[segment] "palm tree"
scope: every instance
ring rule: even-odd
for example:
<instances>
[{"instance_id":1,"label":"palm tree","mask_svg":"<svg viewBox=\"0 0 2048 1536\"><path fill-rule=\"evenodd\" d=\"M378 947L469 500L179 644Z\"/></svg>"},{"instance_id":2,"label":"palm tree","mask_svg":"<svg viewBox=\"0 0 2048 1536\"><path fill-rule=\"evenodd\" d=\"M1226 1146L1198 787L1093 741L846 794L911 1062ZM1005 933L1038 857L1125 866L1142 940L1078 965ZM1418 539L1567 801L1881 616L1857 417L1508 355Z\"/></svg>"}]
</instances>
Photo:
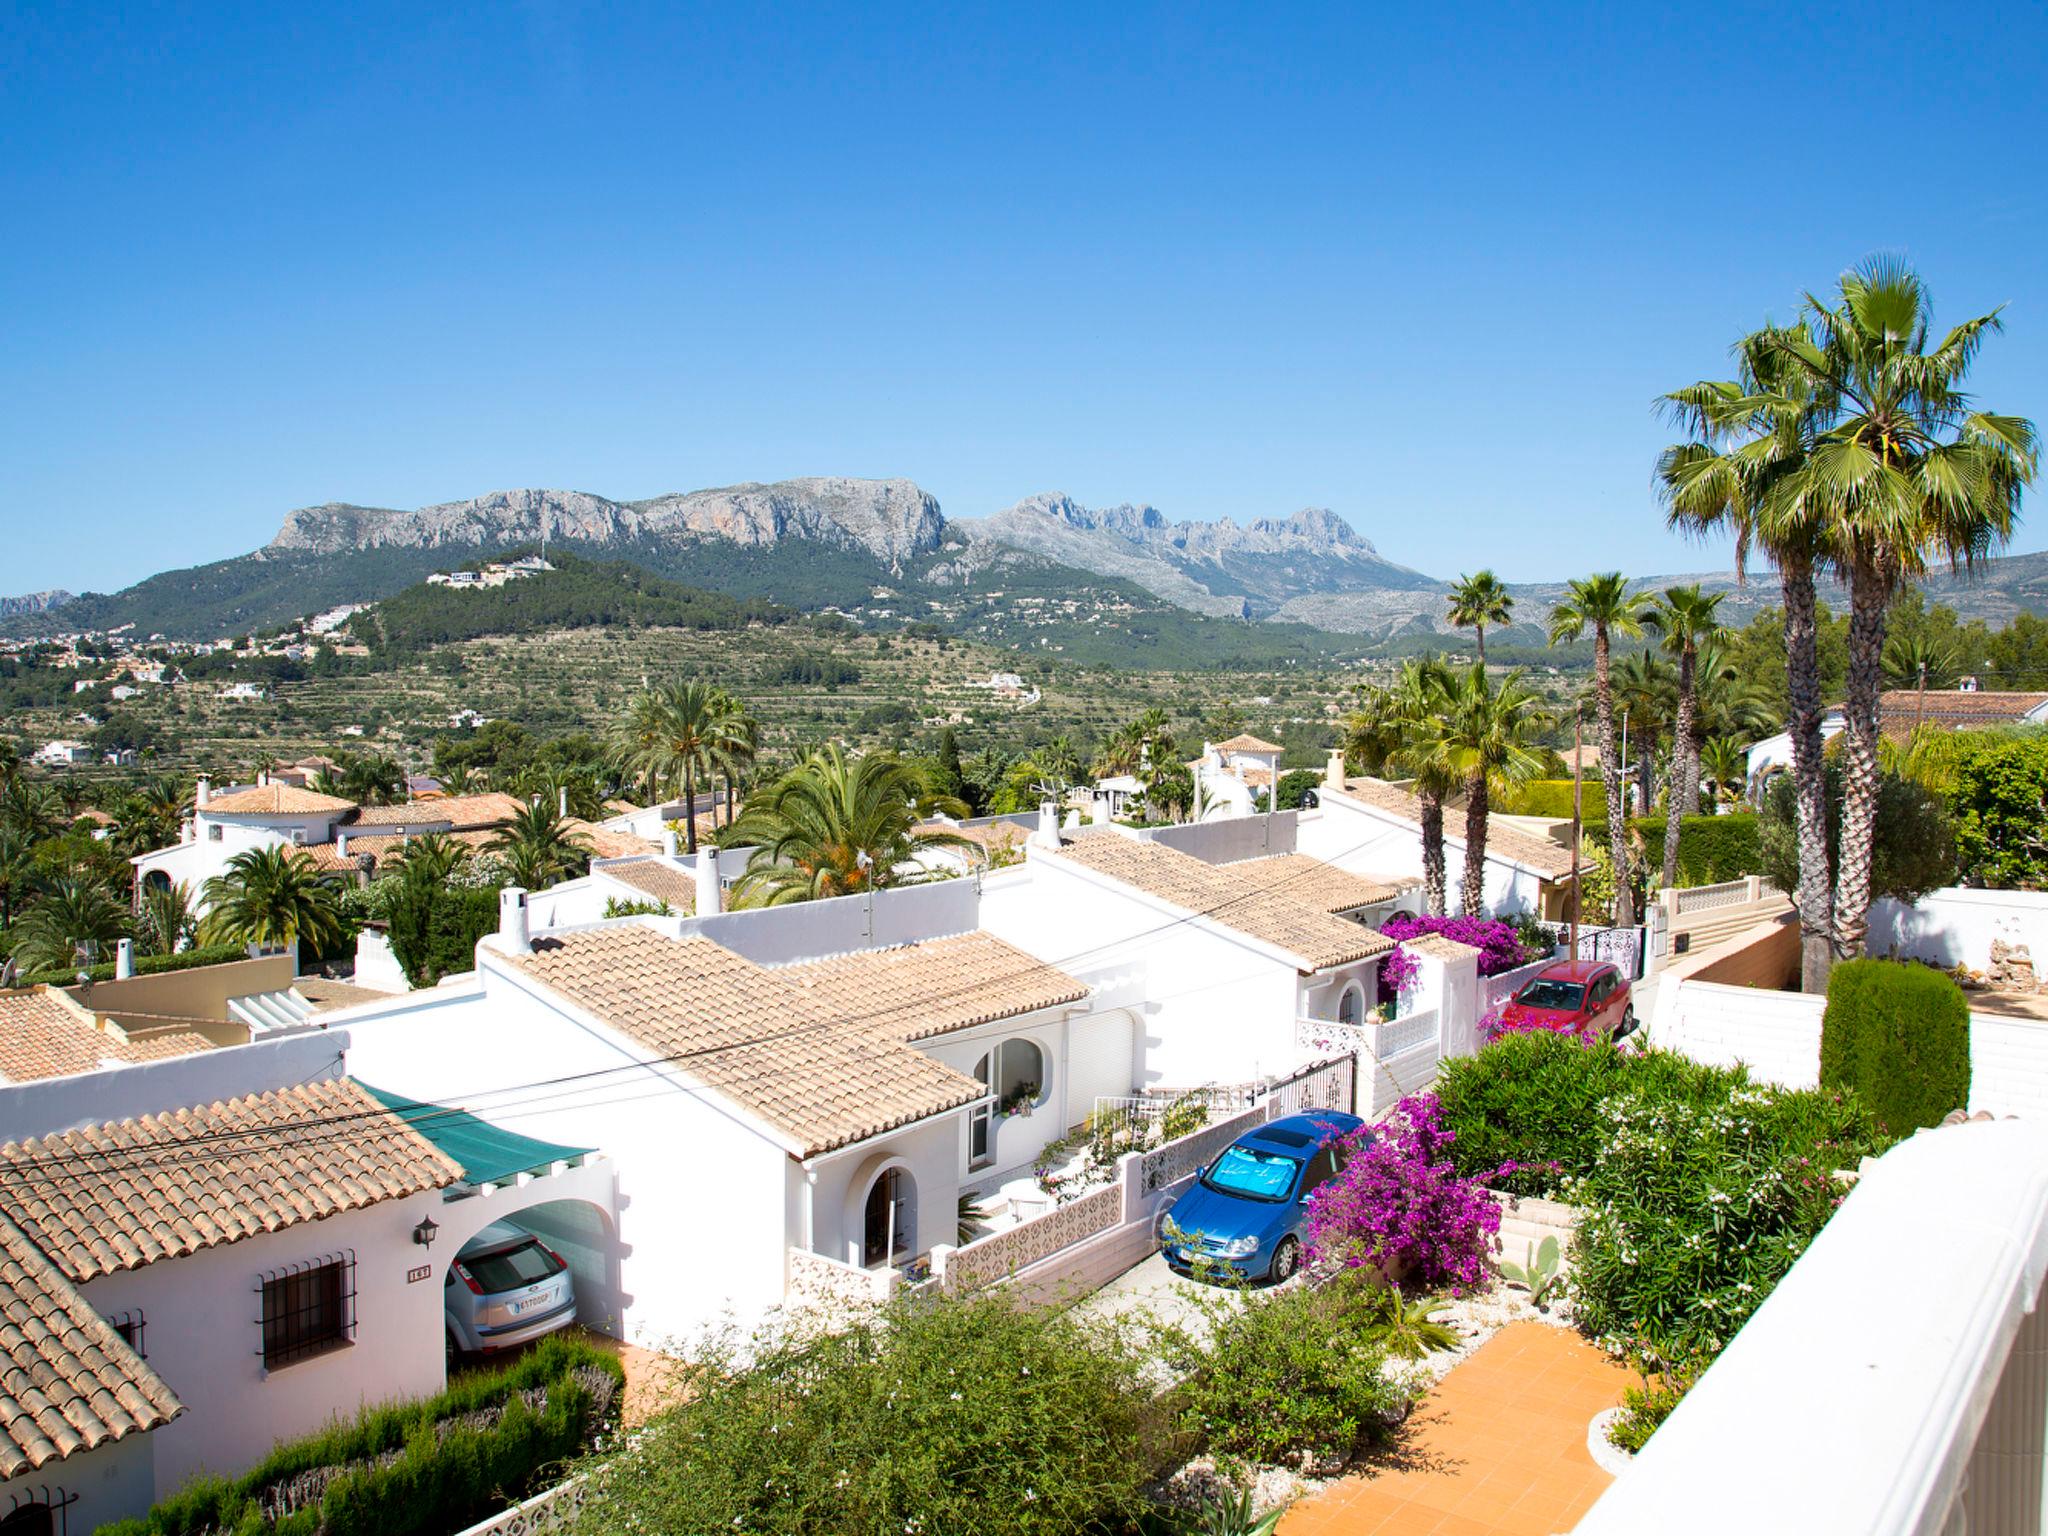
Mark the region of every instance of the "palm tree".
<instances>
[{"instance_id":1,"label":"palm tree","mask_svg":"<svg viewBox=\"0 0 2048 1536\"><path fill-rule=\"evenodd\" d=\"M434 888L447 884L454 875L468 864L472 856L469 845L447 833L431 832L402 839L400 846L384 860L396 874L409 883Z\"/></svg>"},{"instance_id":2,"label":"palm tree","mask_svg":"<svg viewBox=\"0 0 2048 1536\"><path fill-rule=\"evenodd\" d=\"M1478 660L1481 665L1485 665L1485 633L1488 626L1506 626L1511 620L1515 599L1490 569L1459 578L1447 595L1450 622L1456 628L1471 628L1476 631Z\"/></svg>"},{"instance_id":3,"label":"palm tree","mask_svg":"<svg viewBox=\"0 0 2048 1536\"><path fill-rule=\"evenodd\" d=\"M174 954L197 930L189 884L146 884L141 893L137 921L137 936L143 943L148 953L159 955Z\"/></svg>"},{"instance_id":4,"label":"palm tree","mask_svg":"<svg viewBox=\"0 0 2048 1536\"><path fill-rule=\"evenodd\" d=\"M510 882L528 890L544 889L562 880L580 874L588 861L589 839L566 818L560 817L555 800L538 798L527 803L486 845L503 865Z\"/></svg>"},{"instance_id":5,"label":"palm tree","mask_svg":"<svg viewBox=\"0 0 2048 1536\"><path fill-rule=\"evenodd\" d=\"M48 787L33 782L21 775L14 775L0 786L0 824L16 828L31 842L38 842L61 833L69 823L58 798Z\"/></svg>"},{"instance_id":6,"label":"palm tree","mask_svg":"<svg viewBox=\"0 0 2048 1536\"><path fill-rule=\"evenodd\" d=\"M340 923L333 889L301 851L285 845L253 848L231 858L222 874L209 878L202 891L208 910L199 930L203 943L238 943L267 948L292 948L302 939L319 950L339 936Z\"/></svg>"},{"instance_id":7,"label":"palm tree","mask_svg":"<svg viewBox=\"0 0 2048 1536\"><path fill-rule=\"evenodd\" d=\"M1444 749L1443 732L1451 674L1442 661L1406 661L1393 687L1384 691L1371 704L1378 722L1371 744L1381 748L1378 764L1367 771L1389 771L1409 777L1418 802L1425 906L1427 914L1440 917L1448 910L1444 835L1444 803L1459 787L1459 774Z\"/></svg>"},{"instance_id":8,"label":"palm tree","mask_svg":"<svg viewBox=\"0 0 2048 1536\"><path fill-rule=\"evenodd\" d=\"M714 754L714 765L725 781L725 821L728 826L737 814L739 783L758 760L760 751L761 724L736 697L726 695L727 729Z\"/></svg>"},{"instance_id":9,"label":"palm tree","mask_svg":"<svg viewBox=\"0 0 2048 1536\"><path fill-rule=\"evenodd\" d=\"M35 877L35 840L22 828L9 821L0 820L0 933L4 933L12 927L17 900L32 888Z\"/></svg>"},{"instance_id":10,"label":"palm tree","mask_svg":"<svg viewBox=\"0 0 2048 1536\"><path fill-rule=\"evenodd\" d=\"M1575 640L1591 627L1595 646L1595 701L1603 779L1606 786L1610 844L1616 889L1614 916L1617 927L1634 925L1633 889L1628 866L1628 844L1611 672L1611 642L1616 636L1639 638L1650 599L1647 593L1631 592L1620 572L1608 572L1569 582L1566 597L1551 609L1548 641L1553 645Z\"/></svg>"},{"instance_id":11,"label":"palm tree","mask_svg":"<svg viewBox=\"0 0 2048 1536\"><path fill-rule=\"evenodd\" d=\"M1623 771L1635 775L1639 804L1646 815L1654 802L1657 762L1677 710L1677 670L1647 647L1623 656L1615 666L1613 676L1614 699L1622 714L1624 746L1630 750ZM1654 609L1643 619L1647 628L1654 623Z\"/></svg>"},{"instance_id":12,"label":"palm tree","mask_svg":"<svg viewBox=\"0 0 2048 1536\"><path fill-rule=\"evenodd\" d=\"M723 689L698 681L690 681L657 689L659 725L656 753L666 772L680 780L688 853L697 852L695 790L700 776L710 778L727 752L744 738L733 699Z\"/></svg>"},{"instance_id":13,"label":"palm tree","mask_svg":"<svg viewBox=\"0 0 2048 1536\"><path fill-rule=\"evenodd\" d=\"M1893 634L1886 642L1883 654L1884 680L1889 687L1904 690L1946 689L1954 686L1959 673L1956 646L1933 636Z\"/></svg>"},{"instance_id":14,"label":"palm tree","mask_svg":"<svg viewBox=\"0 0 2048 1536\"><path fill-rule=\"evenodd\" d=\"M1814 509L1797 491L1821 418L1819 401L1785 346L1795 332L1769 326L1743 338L1736 346L1737 378L1697 383L1662 397L1664 412L1694 434L1692 440L1669 447L1659 457L1658 476L1670 524L1702 536L1724 531L1734 537L1737 574L1743 576L1750 549L1761 548L1778 570L1787 650L1789 720L1800 870L1798 901L1802 934L1802 988L1809 992L1825 992L1832 953L1833 882L1821 734L1822 711L1815 574L1826 558Z\"/></svg>"},{"instance_id":15,"label":"palm tree","mask_svg":"<svg viewBox=\"0 0 2048 1536\"><path fill-rule=\"evenodd\" d=\"M1696 666L1703 646L1719 634L1718 611L1723 594L1709 594L1696 584L1667 588L1653 611L1655 626L1661 631L1665 650L1677 658L1677 696L1667 797L1667 814L1660 883L1667 889L1676 887L1679 849L1683 817L1697 810L1700 772L1697 708Z\"/></svg>"},{"instance_id":16,"label":"palm tree","mask_svg":"<svg viewBox=\"0 0 2048 1536\"><path fill-rule=\"evenodd\" d=\"M1740 801L1746 789L1747 769L1747 745L1739 738L1717 734L1708 738L1699 750L1698 767L1705 778L1714 784L1718 799L1732 804Z\"/></svg>"},{"instance_id":17,"label":"palm tree","mask_svg":"<svg viewBox=\"0 0 2048 1536\"><path fill-rule=\"evenodd\" d=\"M1549 722L1538 695L1524 685L1520 670L1509 671L1494 685L1490 684L1483 663L1475 662L1470 668L1450 674L1443 693L1438 752L1449 772L1463 785L1466 796L1466 830L1461 883L1461 908L1466 917L1484 916L1485 858L1492 789L1522 783L1540 773L1544 755L1532 745L1535 731Z\"/></svg>"},{"instance_id":18,"label":"palm tree","mask_svg":"<svg viewBox=\"0 0 2048 1536\"><path fill-rule=\"evenodd\" d=\"M644 689L631 697L623 714L609 724L606 734L611 760L621 773L639 784L646 805L659 804L661 782L669 767L663 701L657 690Z\"/></svg>"},{"instance_id":19,"label":"palm tree","mask_svg":"<svg viewBox=\"0 0 2048 1536\"><path fill-rule=\"evenodd\" d=\"M1797 495L1822 520L1822 538L1849 585L1849 659L1844 712L1843 800L1834 897L1834 945L1837 958L1860 955L1865 947L1879 780L1880 702L1887 609L1903 583L1924 570L1931 555L1971 566L2006 543L2039 460L2036 428L2023 418L1975 410L1961 388L1984 339L2002 326L1997 310L1956 326L1930 350L1932 301L1919 276L1898 259L1880 256L1842 275L1836 305L1808 293L1804 327L1785 333L1780 347L1815 398L1824 425L1798 478Z\"/></svg>"},{"instance_id":20,"label":"palm tree","mask_svg":"<svg viewBox=\"0 0 2048 1536\"><path fill-rule=\"evenodd\" d=\"M727 834L730 842L755 844L760 851L734 888L739 904L766 906L841 896L922 879L913 861L924 849L973 847L960 834L920 826L919 801L928 794L924 776L893 754L877 752L850 759L836 743L813 753L772 785L752 798Z\"/></svg>"},{"instance_id":21,"label":"palm tree","mask_svg":"<svg viewBox=\"0 0 2048 1536\"><path fill-rule=\"evenodd\" d=\"M21 971L68 968L98 954L110 955L116 941L128 934L128 913L105 887L93 881L66 876L48 883L12 931L11 955Z\"/></svg>"}]
</instances>

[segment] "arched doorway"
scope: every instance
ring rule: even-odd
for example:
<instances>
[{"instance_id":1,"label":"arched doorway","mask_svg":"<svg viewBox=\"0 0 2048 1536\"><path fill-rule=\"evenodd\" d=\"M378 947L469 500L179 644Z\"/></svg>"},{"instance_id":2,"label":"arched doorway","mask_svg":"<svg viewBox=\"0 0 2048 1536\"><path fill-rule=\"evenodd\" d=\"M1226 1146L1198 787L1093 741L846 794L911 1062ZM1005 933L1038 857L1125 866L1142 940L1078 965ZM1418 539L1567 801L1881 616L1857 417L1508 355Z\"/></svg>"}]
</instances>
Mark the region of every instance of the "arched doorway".
<instances>
[{"instance_id":1,"label":"arched doorway","mask_svg":"<svg viewBox=\"0 0 2048 1536\"><path fill-rule=\"evenodd\" d=\"M870 1187L864 1205L861 1263L864 1268L877 1268L907 1261L915 1253L915 1180L902 1165L885 1168Z\"/></svg>"}]
</instances>

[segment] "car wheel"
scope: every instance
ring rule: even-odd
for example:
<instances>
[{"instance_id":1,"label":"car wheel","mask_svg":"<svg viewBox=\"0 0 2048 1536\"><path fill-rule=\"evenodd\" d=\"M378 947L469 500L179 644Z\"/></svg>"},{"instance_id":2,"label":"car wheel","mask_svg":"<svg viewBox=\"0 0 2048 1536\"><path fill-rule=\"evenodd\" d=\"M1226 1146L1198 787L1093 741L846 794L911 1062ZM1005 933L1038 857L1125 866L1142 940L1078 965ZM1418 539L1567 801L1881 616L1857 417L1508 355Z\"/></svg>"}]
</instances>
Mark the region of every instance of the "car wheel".
<instances>
[{"instance_id":1,"label":"car wheel","mask_svg":"<svg viewBox=\"0 0 2048 1536\"><path fill-rule=\"evenodd\" d=\"M1625 1008L1616 1039L1628 1037L1637 1027L1638 1021L1632 1003Z\"/></svg>"},{"instance_id":2,"label":"car wheel","mask_svg":"<svg viewBox=\"0 0 2048 1536\"><path fill-rule=\"evenodd\" d=\"M444 1330L445 1348L445 1366L451 1370L457 1367L463 1359L463 1353L458 1339L453 1330Z\"/></svg>"},{"instance_id":3,"label":"car wheel","mask_svg":"<svg viewBox=\"0 0 2048 1536\"><path fill-rule=\"evenodd\" d=\"M1291 1278L1299 1267L1300 1247L1298 1240L1291 1235L1282 1239L1275 1251L1271 1266L1271 1280L1277 1285Z\"/></svg>"}]
</instances>

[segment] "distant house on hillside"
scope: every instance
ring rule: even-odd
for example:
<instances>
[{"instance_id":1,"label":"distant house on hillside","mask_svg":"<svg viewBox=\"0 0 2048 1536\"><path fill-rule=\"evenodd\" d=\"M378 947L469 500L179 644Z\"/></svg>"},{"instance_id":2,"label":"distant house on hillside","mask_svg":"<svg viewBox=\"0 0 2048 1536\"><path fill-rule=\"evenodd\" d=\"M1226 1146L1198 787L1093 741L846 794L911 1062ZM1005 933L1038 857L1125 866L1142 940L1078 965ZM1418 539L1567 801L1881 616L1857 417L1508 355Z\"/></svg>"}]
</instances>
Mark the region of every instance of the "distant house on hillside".
<instances>
[{"instance_id":1,"label":"distant house on hillside","mask_svg":"<svg viewBox=\"0 0 2048 1536\"><path fill-rule=\"evenodd\" d=\"M54 739L45 742L33 755L32 761L42 766L66 766L92 762L94 754L93 750L87 743L66 739Z\"/></svg>"}]
</instances>

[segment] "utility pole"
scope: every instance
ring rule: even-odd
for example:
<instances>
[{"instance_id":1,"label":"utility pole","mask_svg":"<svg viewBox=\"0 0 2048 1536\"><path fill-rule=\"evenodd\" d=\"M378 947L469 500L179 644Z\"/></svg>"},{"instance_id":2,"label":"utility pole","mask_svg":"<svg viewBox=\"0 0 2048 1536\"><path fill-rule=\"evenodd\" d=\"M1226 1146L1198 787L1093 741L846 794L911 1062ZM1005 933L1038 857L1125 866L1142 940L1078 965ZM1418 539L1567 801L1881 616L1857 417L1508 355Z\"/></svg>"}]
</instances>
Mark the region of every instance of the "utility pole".
<instances>
[{"instance_id":1,"label":"utility pole","mask_svg":"<svg viewBox=\"0 0 2048 1536\"><path fill-rule=\"evenodd\" d=\"M1574 858L1569 929L1570 957L1577 960L1581 911L1582 763L1582 705L1575 705L1574 724L1572 850Z\"/></svg>"}]
</instances>

